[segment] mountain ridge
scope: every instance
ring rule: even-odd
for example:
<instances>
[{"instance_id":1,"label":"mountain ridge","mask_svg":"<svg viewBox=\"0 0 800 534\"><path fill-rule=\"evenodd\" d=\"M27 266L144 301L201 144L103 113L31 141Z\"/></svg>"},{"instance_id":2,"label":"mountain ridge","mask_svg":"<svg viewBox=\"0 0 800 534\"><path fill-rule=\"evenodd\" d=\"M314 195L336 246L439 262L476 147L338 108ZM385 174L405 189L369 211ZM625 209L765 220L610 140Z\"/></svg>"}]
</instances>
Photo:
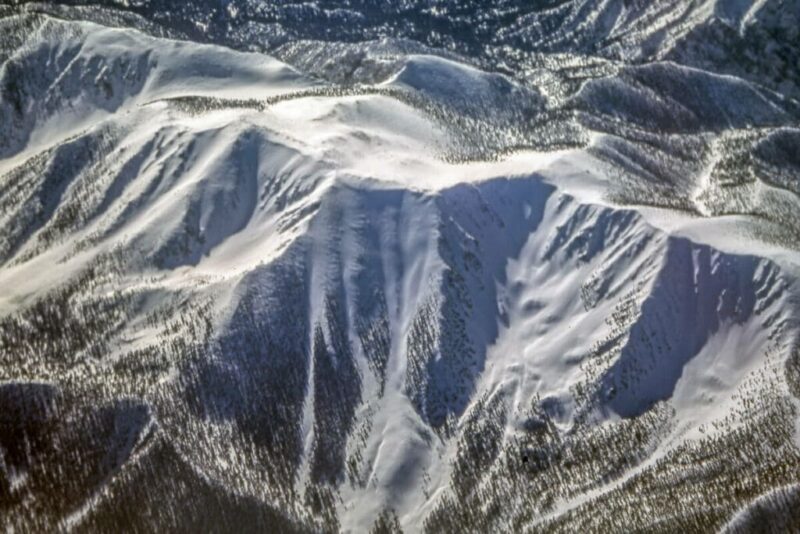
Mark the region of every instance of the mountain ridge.
<instances>
[{"instance_id":1,"label":"mountain ridge","mask_svg":"<svg viewBox=\"0 0 800 534\"><path fill-rule=\"evenodd\" d=\"M791 219L779 219L798 202L792 183L795 101L738 79L664 62L600 73L563 100L509 76L415 50L373 72L370 84L342 86L265 56L48 17L25 45L3 44L0 109L20 135L4 132L0 176L0 401L9 432L0 434L0 522L5 528L78 530L192 528L301 531L550 531L682 528L712 531L791 500L800 454L797 444L797 258ZM26 31L29 18L12 16L2 23ZM685 101L685 91L714 102L714 107ZM762 215L738 203L737 195L770 213Z\"/></svg>"}]
</instances>

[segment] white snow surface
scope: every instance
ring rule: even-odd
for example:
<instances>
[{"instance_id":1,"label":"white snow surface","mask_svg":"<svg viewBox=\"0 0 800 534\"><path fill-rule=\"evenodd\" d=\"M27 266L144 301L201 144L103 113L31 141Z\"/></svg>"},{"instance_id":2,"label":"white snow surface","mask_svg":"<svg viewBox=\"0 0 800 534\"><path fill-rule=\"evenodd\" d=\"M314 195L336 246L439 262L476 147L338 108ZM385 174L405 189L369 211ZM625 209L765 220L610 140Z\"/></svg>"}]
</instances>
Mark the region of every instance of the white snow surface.
<instances>
[{"instance_id":1,"label":"white snow surface","mask_svg":"<svg viewBox=\"0 0 800 534\"><path fill-rule=\"evenodd\" d=\"M442 256L439 238L450 230L477 252L482 270L465 283L475 309L468 324L473 343L485 346L469 401L457 415L462 418L481 395L501 396L509 409L506 436L513 435L534 395L548 400L559 427L568 428L576 414L570 390L584 378L583 359L613 329L608 320L624 295L634 290L648 295L624 338L620 360L656 350L637 346L639 333L655 331L648 343L659 344L683 331L687 344L657 349L664 362L634 393L597 407L597 420L621 418L641 409L640 403L666 399L676 410L678 434L666 446L700 435L697 428L724 415L739 384L763 362L759 356L771 342L761 320L788 321L792 316L786 303L795 293L796 252L746 238L746 219L701 217L662 209L614 205L605 194L608 175L586 148L544 153L516 152L494 162L450 163L440 156L453 139L442 125L408 104L384 94L329 95L311 92L321 85L268 56L148 37L135 31L72 22L72 38L42 36L37 49L18 52L38 59L43 70L69 56L60 75L26 111L28 129L15 132L16 152L0 160L3 175L33 157L77 137L107 135L114 141L97 186L108 194L96 216L41 250L36 233L23 243L13 257L32 254L25 262L5 262L0 268L0 313L7 314L55 287L99 253L121 245L153 255L168 248L190 225L203 239L189 244L181 257L167 255L161 269L130 282L163 288L164 295L209 281L220 325L246 286L243 280L262 266L286 260L293 249L301 246L310 265L309 317L321 317L328 286L340 283L349 302L359 294L379 288L385 295L392 340L383 397L362 353L356 355L364 384L356 421L371 420L360 467L368 480L364 487L341 486L340 520L344 532L365 532L386 504L397 510L403 528L415 532L447 486L454 443L435 438L409 398L407 343L414 318L453 261ZM486 73L448 61L417 56L383 85L429 92L442 99L466 86L488 92ZM262 109L242 104L186 112L172 104L177 96L260 100L283 95ZM380 281L357 280L358 266L375 255L383 273ZM313 438L313 413L307 409L303 422L308 448ZM102 237L73 255L75 245L98 234ZM684 294L683 277L694 277L694 295ZM86 89L88 72L104 93ZM378 239L364 243L363 229L373 229ZM430 477L428 497L420 490L424 474ZM78 193L68 185L62 199ZM752 15L749 11L738 20L744 26ZM125 167L138 158L134 171Z\"/></svg>"}]
</instances>

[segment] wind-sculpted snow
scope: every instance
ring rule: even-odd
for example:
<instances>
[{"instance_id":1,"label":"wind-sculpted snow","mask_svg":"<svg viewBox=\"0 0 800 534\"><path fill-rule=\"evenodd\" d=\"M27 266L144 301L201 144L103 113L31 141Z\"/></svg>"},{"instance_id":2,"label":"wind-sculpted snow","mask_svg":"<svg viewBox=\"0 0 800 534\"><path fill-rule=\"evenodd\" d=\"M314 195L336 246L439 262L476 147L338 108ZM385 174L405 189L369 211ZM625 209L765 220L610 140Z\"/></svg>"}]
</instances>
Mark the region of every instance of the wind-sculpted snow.
<instances>
[{"instance_id":1,"label":"wind-sculpted snow","mask_svg":"<svg viewBox=\"0 0 800 534\"><path fill-rule=\"evenodd\" d=\"M34 3L0 7L0 529L18 531L518 532L748 531L764 523L791 530L800 474L797 422L800 370L797 279L800 208L796 1L625 2L589 0L471 3L447 2L312 2L130 2L102 6Z\"/></svg>"}]
</instances>

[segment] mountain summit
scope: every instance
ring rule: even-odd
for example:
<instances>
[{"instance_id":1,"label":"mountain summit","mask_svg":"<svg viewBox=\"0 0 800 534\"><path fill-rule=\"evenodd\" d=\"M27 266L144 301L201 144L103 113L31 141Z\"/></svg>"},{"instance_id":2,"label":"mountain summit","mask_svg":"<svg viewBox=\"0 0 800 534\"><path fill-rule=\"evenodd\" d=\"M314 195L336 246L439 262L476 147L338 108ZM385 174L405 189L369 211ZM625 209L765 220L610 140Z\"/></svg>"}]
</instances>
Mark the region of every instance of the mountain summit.
<instances>
[{"instance_id":1,"label":"mountain summit","mask_svg":"<svg viewBox=\"0 0 800 534\"><path fill-rule=\"evenodd\" d=\"M800 400L800 64L796 1L643 1L601 0L466 2L309 2L154 2L18 3L0 8L0 528L8 531L149 532L739 532L800 530Z\"/></svg>"}]
</instances>

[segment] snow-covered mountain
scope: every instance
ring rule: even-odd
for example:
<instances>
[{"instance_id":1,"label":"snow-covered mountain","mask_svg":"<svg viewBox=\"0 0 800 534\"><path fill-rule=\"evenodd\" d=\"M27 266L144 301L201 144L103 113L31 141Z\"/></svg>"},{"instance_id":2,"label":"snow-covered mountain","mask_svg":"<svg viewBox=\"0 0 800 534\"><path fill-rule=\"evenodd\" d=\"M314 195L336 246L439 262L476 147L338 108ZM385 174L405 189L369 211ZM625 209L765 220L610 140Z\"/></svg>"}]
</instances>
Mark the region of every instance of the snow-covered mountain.
<instances>
[{"instance_id":1,"label":"snow-covered mountain","mask_svg":"<svg viewBox=\"0 0 800 534\"><path fill-rule=\"evenodd\" d=\"M326 4L129 2L108 8L31 3L0 8L0 524L8 531L179 531L510 532L749 531L766 522L789 532L798 526L800 354L798 320L800 209L800 103L794 3L775 1L574 2L500 3L490 10L446 2L331 9Z\"/></svg>"}]
</instances>

